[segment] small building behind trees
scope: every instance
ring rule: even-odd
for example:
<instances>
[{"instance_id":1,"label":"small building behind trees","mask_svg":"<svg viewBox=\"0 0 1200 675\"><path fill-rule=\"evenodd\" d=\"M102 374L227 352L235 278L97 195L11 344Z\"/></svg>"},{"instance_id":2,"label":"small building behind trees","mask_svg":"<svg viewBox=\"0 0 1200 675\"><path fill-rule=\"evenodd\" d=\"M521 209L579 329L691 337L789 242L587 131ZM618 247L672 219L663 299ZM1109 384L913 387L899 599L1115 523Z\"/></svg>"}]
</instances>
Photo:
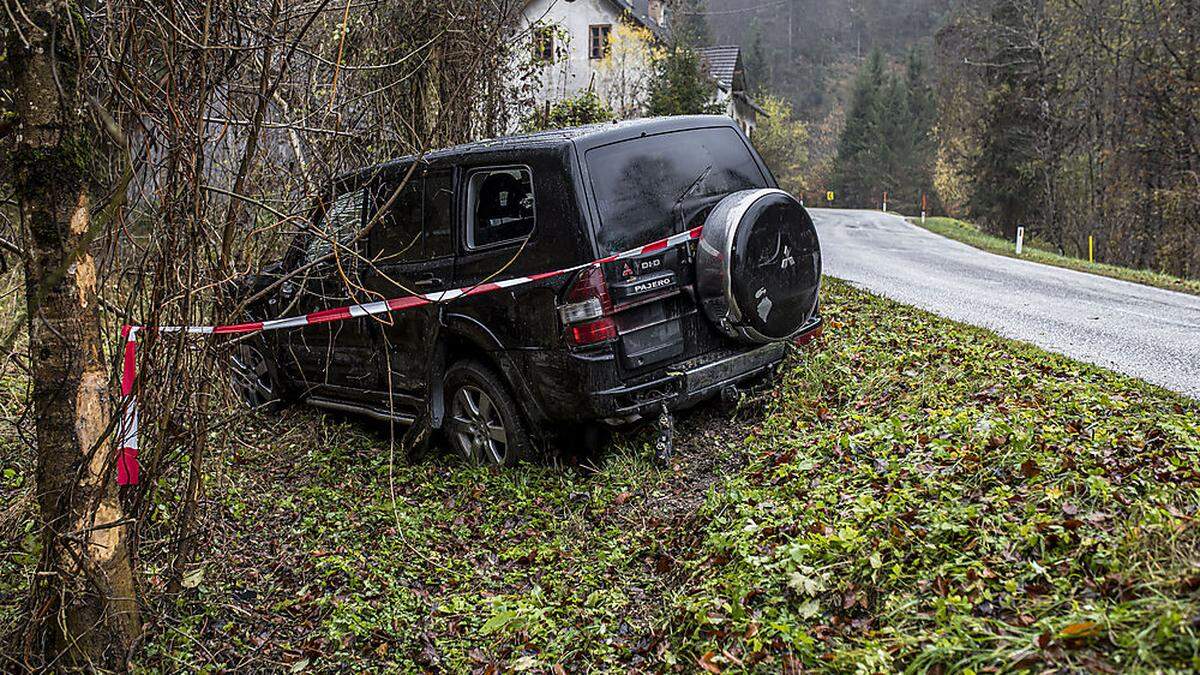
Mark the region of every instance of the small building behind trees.
<instances>
[{"instance_id":1,"label":"small building behind trees","mask_svg":"<svg viewBox=\"0 0 1200 675\"><path fill-rule=\"evenodd\" d=\"M716 87L715 102L722 106L725 114L734 119L748 136L752 136L757 124L758 114L765 114L764 109L754 102L750 95L741 47L737 45L724 45L701 48L697 50L701 58L702 67L715 82Z\"/></svg>"}]
</instances>

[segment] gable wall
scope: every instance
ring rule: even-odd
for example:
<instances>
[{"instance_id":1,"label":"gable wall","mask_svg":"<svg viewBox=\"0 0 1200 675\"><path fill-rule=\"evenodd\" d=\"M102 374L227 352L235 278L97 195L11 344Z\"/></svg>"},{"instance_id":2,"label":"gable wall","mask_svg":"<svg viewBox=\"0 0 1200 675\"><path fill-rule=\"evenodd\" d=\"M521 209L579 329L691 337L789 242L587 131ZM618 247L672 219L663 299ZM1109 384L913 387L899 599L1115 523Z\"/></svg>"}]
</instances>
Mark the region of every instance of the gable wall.
<instances>
[{"instance_id":1,"label":"gable wall","mask_svg":"<svg viewBox=\"0 0 1200 675\"><path fill-rule=\"evenodd\" d=\"M589 39L589 26L597 24L610 24L615 33L624 20L619 9L607 0L531 0L522 12L523 32L527 32L534 23L559 27L560 36L556 45L557 50L565 54L565 59L542 68L537 98L539 103L552 102L577 95L592 86L602 99L621 117L634 117L639 115L644 93L637 90L645 88L653 71L647 55L644 59L634 59L616 69L611 62L607 64L590 58Z\"/></svg>"}]
</instances>

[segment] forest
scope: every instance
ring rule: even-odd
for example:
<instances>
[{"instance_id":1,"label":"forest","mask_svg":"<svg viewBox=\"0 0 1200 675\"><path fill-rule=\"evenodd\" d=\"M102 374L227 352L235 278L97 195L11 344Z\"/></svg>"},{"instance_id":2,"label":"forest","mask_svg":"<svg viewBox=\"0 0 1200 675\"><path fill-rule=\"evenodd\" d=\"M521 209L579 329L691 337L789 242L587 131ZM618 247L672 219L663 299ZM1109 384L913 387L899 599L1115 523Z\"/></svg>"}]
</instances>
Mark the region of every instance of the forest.
<instances>
[{"instance_id":1,"label":"forest","mask_svg":"<svg viewBox=\"0 0 1200 675\"><path fill-rule=\"evenodd\" d=\"M898 210L915 214L921 193L928 193L929 211L972 220L992 233L1011 238L1017 227L1061 252L1085 257L1089 235L1103 261L1193 278L1200 273L1200 10L1189 0L1004 0L796 1L712 0L691 10L706 19L717 42L741 43L748 54L747 68L760 90L786 98L810 133L806 187L812 191L837 190L839 206L878 207L885 190Z\"/></svg>"}]
</instances>

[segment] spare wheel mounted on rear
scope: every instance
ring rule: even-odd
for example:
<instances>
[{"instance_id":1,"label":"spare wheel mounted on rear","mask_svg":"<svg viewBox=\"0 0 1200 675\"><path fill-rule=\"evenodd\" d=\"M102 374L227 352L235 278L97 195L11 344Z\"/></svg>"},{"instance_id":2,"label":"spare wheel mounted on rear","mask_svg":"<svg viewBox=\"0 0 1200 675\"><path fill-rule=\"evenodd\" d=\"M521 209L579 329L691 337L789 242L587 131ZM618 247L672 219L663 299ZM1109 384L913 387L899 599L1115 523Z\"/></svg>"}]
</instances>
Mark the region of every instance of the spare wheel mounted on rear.
<instances>
[{"instance_id":1,"label":"spare wheel mounted on rear","mask_svg":"<svg viewBox=\"0 0 1200 675\"><path fill-rule=\"evenodd\" d=\"M761 343L783 340L793 336L806 326L816 311L821 272L821 259L818 238L810 216L794 197L779 189L756 189L730 194L716 206L705 221L696 255L697 287L703 311L721 333L744 342Z\"/></svg>"}]
</instances>

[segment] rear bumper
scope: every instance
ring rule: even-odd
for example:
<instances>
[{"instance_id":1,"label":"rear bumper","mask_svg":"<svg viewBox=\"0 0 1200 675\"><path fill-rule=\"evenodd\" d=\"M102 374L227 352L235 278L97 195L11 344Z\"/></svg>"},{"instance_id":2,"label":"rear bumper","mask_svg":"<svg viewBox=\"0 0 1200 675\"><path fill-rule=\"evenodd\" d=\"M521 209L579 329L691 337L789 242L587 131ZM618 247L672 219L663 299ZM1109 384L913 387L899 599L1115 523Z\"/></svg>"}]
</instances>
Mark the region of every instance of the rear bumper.
<instances>
[{"instance_id":1,"label":"rear bumper","mask_svg":"<svg viewBox=\"0 0 1200 675\"><path fill-rule=\"evenodd\" d=\"M824 325L820 316L814 318L796 337L789 341L771 343L748 350L726 350L673 365L663 376L634 385L625 385L592 392L591 398L598 417L620 419L640 416L655 412L665 403L670 410L677 410L687 408L714 396L724 388L757 378L774 370L786 357L791 341L802 346L820 333Z\"/></svg>"}]
</instances>

